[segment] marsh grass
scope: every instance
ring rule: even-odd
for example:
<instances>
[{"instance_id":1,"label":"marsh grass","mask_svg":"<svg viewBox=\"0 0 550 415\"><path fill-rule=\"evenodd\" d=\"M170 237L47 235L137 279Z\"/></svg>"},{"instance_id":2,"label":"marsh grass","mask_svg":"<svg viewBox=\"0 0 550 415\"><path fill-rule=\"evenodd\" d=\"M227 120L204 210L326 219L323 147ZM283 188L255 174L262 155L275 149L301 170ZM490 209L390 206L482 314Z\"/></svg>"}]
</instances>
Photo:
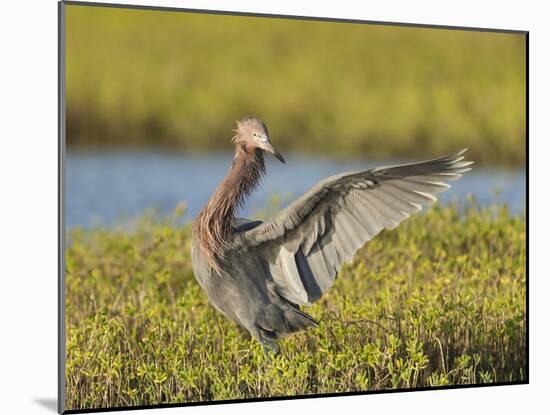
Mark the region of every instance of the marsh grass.
<instances>
[{"instance_id":1,"label":"marsh grass","mask_svg":"<svg viewBox=\"0 0 550 415\"><path fill-rule=\"evenodd\" d=\"M275 144L283 151L388 159L433 156L470 146L470 155L477 163L519 165L525 162L526 87L525 36L514 34L275 19L75 6L67 6L67 147L162 147L184 151L228 150L235 120L247 115L259 116L267 122Z\"/></svg>"},{"instance_id":2,"label":"marsh grass","mask_svg":"<svg viewBox=\"0 0 550 415\"><path fill-rule=\"evenodd\" d=\"M455 207L433 207L403 223L396 231L384 232L365 246L341 273L333 288L307 312L320 321L320 327L283 340L279 356L269 358L255 340L216 312L194 280L190 260L190 226L176 226L174 218L143 217L131 231L114 229L72 230L66 254L67 310L67 408L75 409L276 396L300 395L401 388L517 381L526 380L526 241L525 218L510 216L506 207L478 208L473 205L460 215Z\"/></svg>"}]
</instances>

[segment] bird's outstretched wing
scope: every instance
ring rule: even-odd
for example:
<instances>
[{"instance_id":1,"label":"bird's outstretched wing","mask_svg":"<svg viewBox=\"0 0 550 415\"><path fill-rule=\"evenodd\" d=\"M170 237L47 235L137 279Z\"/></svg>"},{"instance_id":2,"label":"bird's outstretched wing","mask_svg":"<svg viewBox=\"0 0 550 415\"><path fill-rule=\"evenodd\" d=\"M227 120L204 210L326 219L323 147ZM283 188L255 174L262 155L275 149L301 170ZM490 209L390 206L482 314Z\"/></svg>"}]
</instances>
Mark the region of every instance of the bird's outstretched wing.
<instances>
[{"instance_id":1,"label":"bird's outstretched wing","mask_svg":"<svg viewBox=\"0 0 550 415\"><path fill-rule=\"evenodd\" d=\"M240 234L237 242L245 249L257 249L268 262L271 274L279 294L295 304L308 305L315 301L332 285L337 274L345 262L351 260L355 252L382 230L395 228L399 223L435 200L434 195L446 190L451 186L444 182L459 179L473 162L463 161L464 150L439 158L423 162L376 168L360 172L334 175L318 183L311 189L268 221Z\"/></svg>"}]
</instances>

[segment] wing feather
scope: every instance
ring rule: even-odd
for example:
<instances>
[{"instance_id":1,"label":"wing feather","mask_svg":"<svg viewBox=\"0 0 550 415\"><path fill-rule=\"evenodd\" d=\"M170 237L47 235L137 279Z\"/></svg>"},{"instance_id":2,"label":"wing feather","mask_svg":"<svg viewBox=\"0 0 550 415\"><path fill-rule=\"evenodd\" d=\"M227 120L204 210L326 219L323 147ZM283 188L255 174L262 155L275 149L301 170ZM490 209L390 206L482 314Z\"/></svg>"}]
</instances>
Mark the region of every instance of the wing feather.
<instances>
[{"instance_id":1,"label":"wing feather","mask_svg":"<svg viewBox=\"0 0 550 415\"><path fill-rule=\"evenodd\" d=\"M268 262L270 272L279 294L296 304L308 305L317 300L333 283L341 267L352 258L358 249L384 229L393 229L410 216L436 200L435 195L449 189L448 181L456 180L469 170L473 162L463 160L465 150L442 157L422 162L377 168L369 170L332 176L322 181L268 221L253 228L239 233L235 241L243 250L257 249Z\"/></svg>"}]
</instances>

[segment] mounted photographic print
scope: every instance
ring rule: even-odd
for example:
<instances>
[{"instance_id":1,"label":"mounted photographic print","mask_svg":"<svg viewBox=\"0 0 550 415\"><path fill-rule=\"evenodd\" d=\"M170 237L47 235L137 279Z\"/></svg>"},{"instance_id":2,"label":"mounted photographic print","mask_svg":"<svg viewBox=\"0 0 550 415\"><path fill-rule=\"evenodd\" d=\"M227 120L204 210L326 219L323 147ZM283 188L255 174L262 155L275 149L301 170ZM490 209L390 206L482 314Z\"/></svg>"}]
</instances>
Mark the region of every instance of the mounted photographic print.
<instances>
[{"instance_id":1,"label":"mounted photographic print","mask_svg":"<svg viewBox=\"0 0 550 415\"><path fill-rule=\"evenodd\" d=\"M72 2L60 2L60 283L59 412L141 408L473 386L527 383L527 80L528 32L431 26Z\"/></svg>"}]
</instances>

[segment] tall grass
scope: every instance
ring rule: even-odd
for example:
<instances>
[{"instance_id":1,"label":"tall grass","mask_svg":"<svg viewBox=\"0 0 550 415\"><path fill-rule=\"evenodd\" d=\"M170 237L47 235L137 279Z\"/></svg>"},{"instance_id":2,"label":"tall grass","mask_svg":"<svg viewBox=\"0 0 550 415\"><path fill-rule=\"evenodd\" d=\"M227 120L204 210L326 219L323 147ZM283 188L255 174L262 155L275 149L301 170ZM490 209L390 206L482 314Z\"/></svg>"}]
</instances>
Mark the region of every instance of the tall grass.
<instances>
[{"instance_id":1,"label":"tall grass","mask_svg":"<svg viewBox=\"0 0 550 415\"><path fill-rule=\"evenodd\" d=\"M112 229L71 230L66 256L67 308L67 408L76 409L259 397L297 395L447 385L517 381L526 380L526 251L525 218L509 216L506 206L492 209L472 207L461 216L454 207L435 207L404 222L397 230L382 233L358 252L352 263L344 268L332 289L307 312L321 322L320 327L283 340L279 356L269 359L255 340L216 312L194 280L190 260L190 226L174 226L175 220L144 217L132 231Z\"/></svg>"},{"instance_id":2,"label":"tall grass","mask_svg":"<svg viewBox=\"0 0 550 415\"><path fill-rule=\"evenodd\" d=\"M338 23L89 7L70 5L67 9L67 77L68 143L69 147L156 146L192 151L228 148L234 121L247 114L259 116L267 122L274 141L283 151L392 158L434 155L470 146L472 158L479 162L519 165L525 161L525 36L516 34L457 31Z\"/></svg>"}]
</instances>

